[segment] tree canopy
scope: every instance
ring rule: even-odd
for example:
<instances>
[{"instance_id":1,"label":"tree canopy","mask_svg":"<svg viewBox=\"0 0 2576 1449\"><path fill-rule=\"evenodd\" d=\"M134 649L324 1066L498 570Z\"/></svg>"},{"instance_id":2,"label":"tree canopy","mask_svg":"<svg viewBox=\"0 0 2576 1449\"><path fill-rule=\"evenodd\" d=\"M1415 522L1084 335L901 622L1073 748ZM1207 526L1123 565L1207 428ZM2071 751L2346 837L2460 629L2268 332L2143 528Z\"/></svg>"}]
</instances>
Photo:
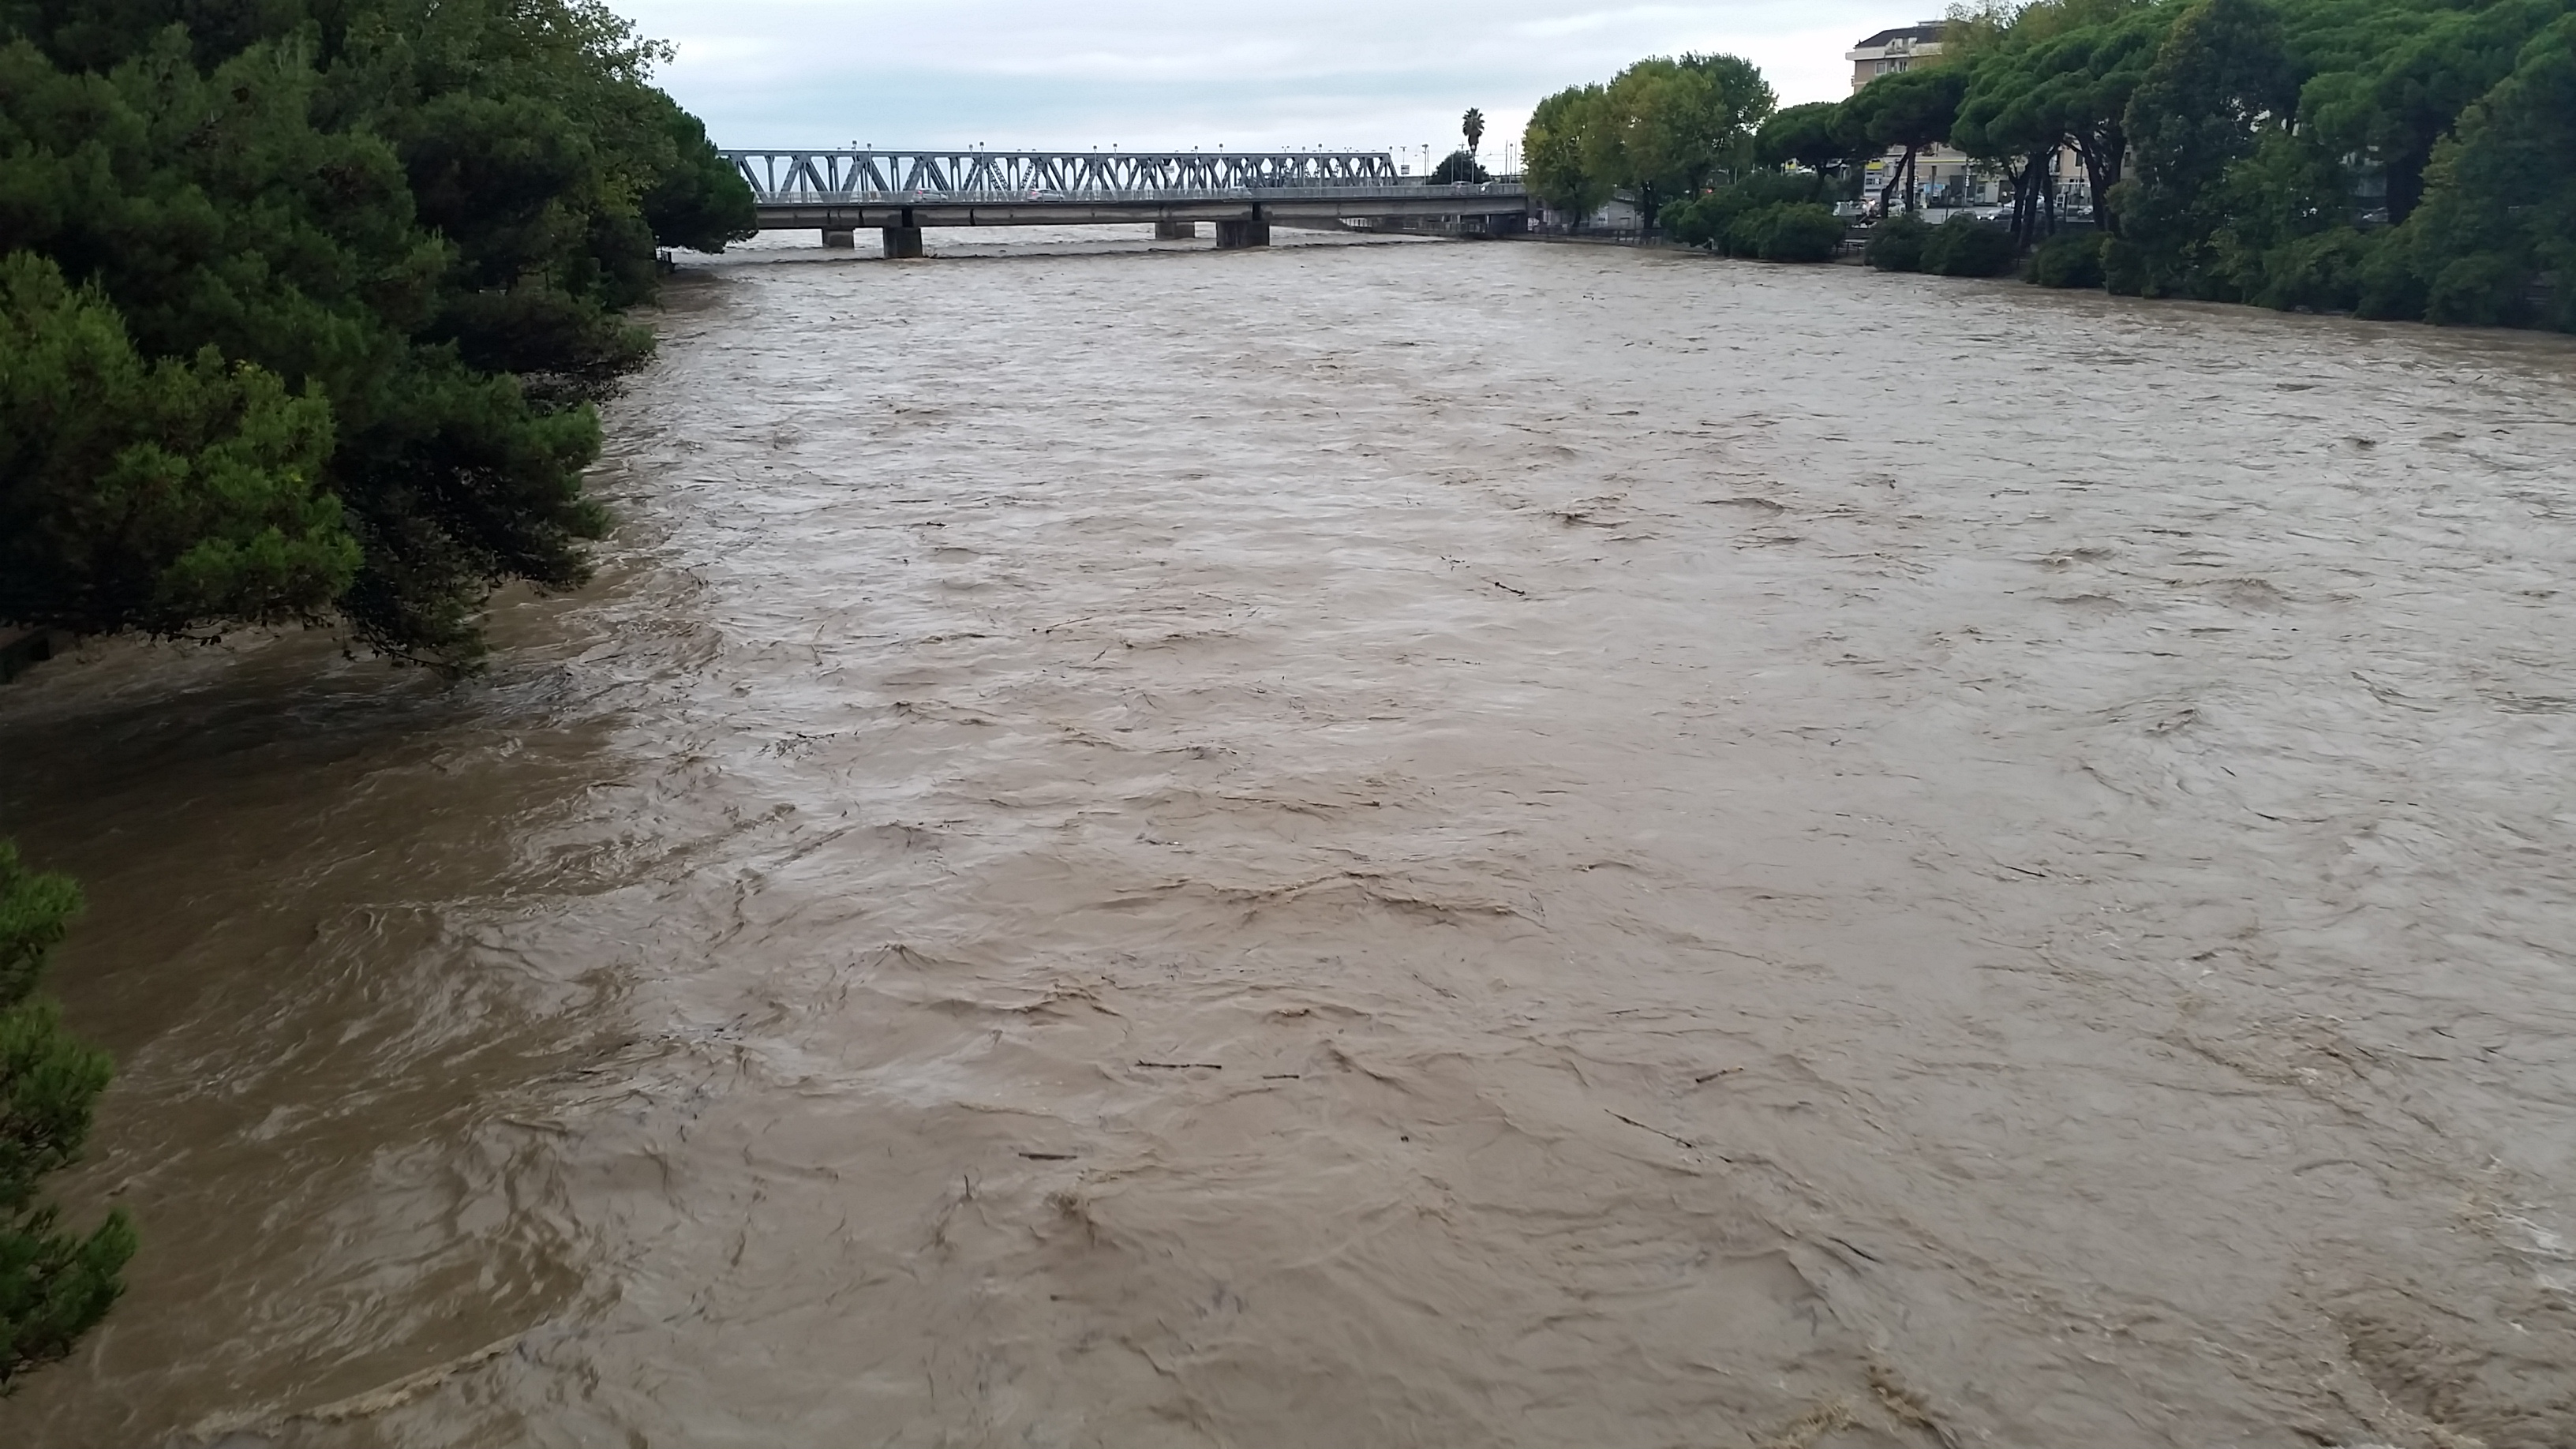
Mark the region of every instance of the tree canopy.
<instances>
[{"instance_id":1,"label":"tree canopy","mask_svg":"<svg viewBox=\"0 0 2576 1449\"><path fill-rule=\"evenodd\" d=\"M1623 188L1636 196L1642 214L1653 218L1660 200L1696 192L1719 170L1751 166L1754 132L1772 112L1776 98L1756 67L1734 55L1688 55L1642 59L1605 84L1572 87L1547 97L1535 110L1524 135L1524 178L1534 193L1551 205L1583 217Z\"/></svg>"},{"instance_id":2,"label":"tree canopy","mask_svg":"<svg viewBox=\"0 0 2576 1449\"><path fill-rule=\"evenodd\" d=\"M1867 149L1865 138L1854 136L1845 122L1845 109L1838 102L1818 102L1793 106L1777 111L1763 123L1756 134L1753 151L1755 162L1763 167L1802 166L1819 172L1843 167Z\"/></svg>"},{"instance_id":3,"label":"tree canopy","mask_svg":"<svg viewBox=\"0 0 2576 1449\"><path fill-rule=\"evenodd\" d=\"M1843 101L1790 107L1762 122L1749 152L1756 165L1833 172L1880 154L1894 162L1883 194L1891 204L1917 152L1942 142L2004 172L2015 198L2015 240L2036 243L2055 222L2033 209L2065 155L2088 181L2101 242L2056 250L2044 274L2134 292L2459 323L2576 327L2576 0L2037 0L1955 16L1938 55L1876 80ZM1636 186L1634 165L1602 185Z\"/></svg>"},{"instance_id":4,"label":"tree canopy","mask_svg":"<svg viewBox=\"0 0 2576 1449\"><path fill-rule=\"evenodd\" d=\"M653 293L656 245L715 249L753 228L749 191L648 73L663 53L603 7L580 0L278 0L228 7L171 0L0 0L0 304L0 411L9 421L0 476L0 621L94 632L211 633L236 624L339 618L365 643L399 656L461 666L481 648L475 616L492 587L511 580L564 588L584 578L582 543L605 525L580 483L600 444L592 403L649 353L649 336L622 316Z\"/></svg>"},{"instance_id":5,"label":"tree canopy","mask_svg":"<svg viewBox=\"0 0 2576 1449\"><path fill-rule=\"evenodd\" d=\"M1960 67L1935 65L1891 74L1875 81L1843 102L1838 128L1870 151L1898 151L1902 153L1882 191L1881 209L1886 211L1897 187L1904 186L1906 209L1913 209L1911 179L1913 161L1922 150L1946 139L1954 126L1967 81Z\"/></svg>"}]
</instances>

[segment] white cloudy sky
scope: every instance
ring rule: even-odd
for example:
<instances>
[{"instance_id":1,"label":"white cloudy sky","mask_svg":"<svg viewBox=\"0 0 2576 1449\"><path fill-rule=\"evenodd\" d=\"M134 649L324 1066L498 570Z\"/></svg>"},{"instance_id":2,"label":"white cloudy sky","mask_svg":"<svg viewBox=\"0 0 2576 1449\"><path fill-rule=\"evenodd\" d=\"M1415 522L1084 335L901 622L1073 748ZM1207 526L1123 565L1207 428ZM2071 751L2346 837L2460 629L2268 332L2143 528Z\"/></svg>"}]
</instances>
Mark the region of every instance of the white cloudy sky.
<instances>
[{"instance_id":1,"label":"white cloudy sky","mask_svg":"<svg viewBox=\"0 0 2576 1449\"><path fill-rule=\"evenodd\" d=\"M1938 13L1926 0L1756 0L1591 7L1564 0L1284 0L1235 4L1142 0L1065 4L1034 0L610 0L646 32L679 47L661 83L707 122L718 146L957 145L1026 146L1436 148L1455 145L1458 116L1471 105L1487 114L1489 152L1517 136L1534 102L1562 85L1603 79L1638 56L1696 50L1731 51L1760 64L1785 103L1842 96L1850 69L1841 54L1864 34Z\"/></svg>"}]
</instances>

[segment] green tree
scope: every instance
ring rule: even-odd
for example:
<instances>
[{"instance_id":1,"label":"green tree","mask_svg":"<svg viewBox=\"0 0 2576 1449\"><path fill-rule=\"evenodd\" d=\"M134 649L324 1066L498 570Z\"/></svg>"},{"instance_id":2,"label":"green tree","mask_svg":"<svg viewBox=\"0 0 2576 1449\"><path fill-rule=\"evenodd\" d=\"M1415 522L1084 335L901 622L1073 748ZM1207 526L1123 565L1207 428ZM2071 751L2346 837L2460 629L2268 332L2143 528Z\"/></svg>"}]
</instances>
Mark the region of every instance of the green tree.
<instances>
[{"instance_id":1,"label":"green tree","mask_svg":"<svg viewBox=\"0 0 2576 1449\"><path fill-rule=\"evenodd\" d=\"M1597 148L1591 137L1606 124L1603 90L1598 84L1568 88L1546 97L1534 109L1523 138L1523 181L1532 194L1551 207L1571 214L1575 228L1610 198L1614 186L1609 176L1593 166L1590 159Z\"/></svg>"},{"instance_id":2,"label":"green tree","mask_svg":"<svg viewBox=\"0 0 2576 1449\"><path fill-rule=\"evenodd\" d=\"M1846 169L1866 143L1851 135L1841 102L1818 102L1791 106L1778 111L1763 122L1754 138L1753 159L1761 166L1774 167L1796 164L1822 172Z\"/></svg>"},{"instance_id":3,"label":"green tree","mask_svg":"<svg viewBox=\"0 0 2576 1449\"><path fill-rule=\"evenodd\" d=\"M2463 113L2455 136L2438 143L2429 166L2425 199L2396 241L2422 281L2424 313L2433 321L2490 325L2542 321L2560 330L2576 331L2576 169L2569 164L2576 155L2576 12L2532 36L2510 74ZM2531 298L2535 281L2548 277L2548 313L2535 317Z\"/></svg>"},{"instance_id":4,"label":"green tree","mask_svg":"<svg viewBox=\"0 0 2576 1449\"><path fill-rule=\"evenodd\" d=\"M1695 193L1720 169L1749 166L1754 130L1772 111L1776 98L1756 67L1735 56L1687 54L1678 58L1652 57L1633 64L1613 79L1603 94L1604 123L1587 132L1590 166L1635 193L1641 214L1651 226L1663 199Z\"/></svg>"},{"instance_id":5,"label":"green tree","mask_svg":"<svg viewBox=\"0 0 2576 1449\"><path fill-rule=\"evenodd\" d=\"M1480 109L1471 107L1462 117L1462 133L1466 142L1466 148L1472 163L1480 146L1485 130L1485 119Z\"/></svg>"},{"instance_id":6,"label":"green tree","mask_svg":"<svg viewBox=\"0 0 2576 1449\"><path fill-rule=\"evenodd\" d=\"M2221 185L2231 167L2255 154L2265 134L2288 127L2295 113L2298 79L2286 53L2278 14L2260 0L2197 0L2176 21L2131 98L2126 121L2136 169L2111 196L2122 226L2123 243L2105 256L2116 287L2157 295L2181 289L2225 297L2227 290L2209 264L2211 242L2223 218Z\"/></svg>"},{"instance_id":7,"label":"green tree","mask_svg":"<svg viewBox=\"0 0 2576 1449\"><path fill-rule=\"evenodd\" d=\"M65 1034L55 1002L34 995L49 954L80 907L80 895L68 879L25 871L13 846L0 841L0 1395L11 1391L26 1371L68 1355L77 1339L103 1317L122 1291L121 1272L137 1247L134 1229L119 1209L86 1234L64 1227L58 1208L37 1198L38 1179L76 1160L113 1067L105 1055Z\"/></svg>"},{"instance_id":8,"label":"green tree","mask_svg":"<svg viewBox=\"0 0 2576 1449\"><path fill-rule=\"evenodd\" d=\"M0 232L115 308L133 352L149 364L214 355L249 397L273 376L290 398L327 403L329 455L311 477L315 499L334 498L358 559L327 602L363 640L394 655L462 666L478 654L480 603L503 581L569 588L586 576L582 544L606 523L581 486L600 439L590 403L648 354L649 336L622 315L652 292L655 245L717 246L751 227L748 190L647 75L661 54L603 7L574 0L281 0L213 7L190 0L13 0L0 14ZM92 624L186 632L226 622L222 613L187 619L162 611ZM14 600L3 617L36 622L70 607ZM163 421L104 427L102 436L144 435ZM155 561L138 557L106 572L143 578Z\"/></svg>"},{"instance_id":9,"label":"green tree","mask_svg":"<svg viewBox=\"0 0 2576 1449\"><path fill-rule=\"evenodd\" d=\"M1696 196L1668 203L1659 219L1659 225L1673 240L1732 256L1757 256L1761 254L1759 225L1746 224L1746 218L1787 208L1814 207L1826 201L1832 185L1821 174L1758 170ZM1841 225L1836 222L1838 242Z\"/></svg>"},{"instance_id":10,"label":"green tree","mask_svg":"<svg viewBox=\"0 0 2576 1449\"><path fill-rule=\"evenodd\" d=\"M2576 324L2570 236L2576 235L2570 66L2576 66L2576 0L2041 0L2014 14L1989 14L1963 49L1971 80L1950 139L1976 155L2029 164L2046 145L2069 144L2082 153L2110 240L2099 248L2057 247L2046 273L2063 285L2100 271L2113 289L2453 322Z\"/></svg>"},{"instance_id":11,"label":"green tree","mask_svg":"<svg viewBox=\"0 0 2576 1449\"><path fill-rule=\"evenodd\" d=\"M639 198L640 211L656 243L712 253L758 234L756 201L743 177L711 144L700 119L682 110L659 91L649 91L640 99L656 116L660 137L647 172L652 179Z\"/></svg>"},{"instance_id":12,"label":"green tree","mask_svg":"<svg viewBox=\"0 0 2576 1449\"><path fill-rule=\"evenodd\" d=\"M2283 13L2288 44L2309 74L2299 101L2300 120L2318 146L2333 156L2360 155L2381 172L2389 221L2402 224L2422 199L2426 171L2436 144L2451 133L2463 112L2514 70L2524 45L2570 9L2566 0L2487 0L2458 8L2372 0L2330 0L2326 3L2294 4Z\"/></svg>"},{"instance_id":13,"label":"green tree","mask_svg":"<svg viewBox=\"0 0 2576 1449\"><path fill-rule=\"evenodd\" d=\"M2131 98L2172 22L2174 8L2122 0L2043 0L2023 11L1990 51L1978 57L1961 101L1951 139L1973 154L1999 157L2053 152L2061 145L2073 148L2085 171L2099 226L2116 233L2120 220L2104 200L2123 178L2128 155L2126 116Z\"/></svg>"},{"instance_id":14,"label":"green tree","mask_svg":"<svg viewBox=\"0 0 2576 1449\"><path fill-rule=\"evenodd\" d=\"M51 261L21 252L0 259L0 617L87 633L135 628L168 635L225 624L309 620L325 613L355 573L361 556L337 499L319 485L333 443L330 410L316 389L291 397L277 377L247 364L227 366L213 348L148 365L133 350L116 313L95 290L74 293Z\"/></svg>"},{"instance_id":15,"label":"green tree","mask_svg":"<svg viewBox=\"0 0 2576 1449\"><path fill-rule=\"evenodd\" d=\"M1948 139L1966 90L1967 77L1959 67L1931 66L1881 76L1841 104L1849 130L1871 151L1901 149L1903 155L1881 191L1880 206L1883 213L1890 209L1901 186L1907 213L1915 211L1914 163L1921 150Z\"/></svg>"},{"instance_id":16,"label":"green tree","mask_svg":"<svg viewBox=\"0 0 2576 1449\"><path fill-rule=\"evenodd\" d=\"M1452 152L1435 167L1429 178L1433 184L1482 183L1492 178L1478 165L1470 152L1462 148Z\"/></svg>"}]
</instances>

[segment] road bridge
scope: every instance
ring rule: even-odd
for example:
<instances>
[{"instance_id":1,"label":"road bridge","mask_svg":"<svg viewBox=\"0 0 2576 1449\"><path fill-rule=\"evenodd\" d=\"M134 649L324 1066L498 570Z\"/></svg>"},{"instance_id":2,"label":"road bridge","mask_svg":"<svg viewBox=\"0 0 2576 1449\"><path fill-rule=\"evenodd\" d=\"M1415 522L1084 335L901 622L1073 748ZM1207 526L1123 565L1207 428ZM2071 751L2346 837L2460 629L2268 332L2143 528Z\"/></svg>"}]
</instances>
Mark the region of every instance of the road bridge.
<instances>
[{"instance_id":1,"label":"road bridge","mask_svg":"<svg viewBox=\"0 0 2576 1449\"><path fill-rule=\"evenodd\" d=\"M1267 245L1271 225L1401 227L1442 221L1497 234L1521 230L1530 207L1518 179L1451 185L1401 175L1386 152L1021 152L966 149L919 151L723 151L752 187L762 230L818 230L827 246L850 246L860 228L880 229L888 257L920 256L924 228L1153 223L1164 240L1193 236L1201 222L1214 223L1219 248Z\"/></svg>"}]
</instances>

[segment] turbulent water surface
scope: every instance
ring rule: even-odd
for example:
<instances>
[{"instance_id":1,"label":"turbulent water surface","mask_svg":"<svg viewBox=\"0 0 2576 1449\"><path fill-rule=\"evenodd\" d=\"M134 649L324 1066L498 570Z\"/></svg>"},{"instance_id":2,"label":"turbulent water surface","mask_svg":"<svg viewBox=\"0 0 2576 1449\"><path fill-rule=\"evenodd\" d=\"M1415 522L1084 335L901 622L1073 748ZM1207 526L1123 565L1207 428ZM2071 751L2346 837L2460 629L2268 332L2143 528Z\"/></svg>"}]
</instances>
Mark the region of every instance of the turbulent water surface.
<instances>
[{"instance_id":1,"label":"turbulent water surface","mask_svg":"<svg viewBox=\"0 0 2576 1449\"><path fill-rule=\"evenodd\" d=\"M1559 245L1308 244L1235 254L1061 242L904 265L781 251L695 268L674 291L660 359L615 406L600 484L624 526L579 596L504 601L492 674L456 688L300 638L206 649L95 648L0 691L0 828L89 886L93 911L55 973L78 1024L123 1060L72 1200L129 1204L146 1243L111 1325L0 1409L8 1444L1372 1446L2576 1444L2576 797L2576 350L2552 341Z\"/></svg>"}]
</instances>

